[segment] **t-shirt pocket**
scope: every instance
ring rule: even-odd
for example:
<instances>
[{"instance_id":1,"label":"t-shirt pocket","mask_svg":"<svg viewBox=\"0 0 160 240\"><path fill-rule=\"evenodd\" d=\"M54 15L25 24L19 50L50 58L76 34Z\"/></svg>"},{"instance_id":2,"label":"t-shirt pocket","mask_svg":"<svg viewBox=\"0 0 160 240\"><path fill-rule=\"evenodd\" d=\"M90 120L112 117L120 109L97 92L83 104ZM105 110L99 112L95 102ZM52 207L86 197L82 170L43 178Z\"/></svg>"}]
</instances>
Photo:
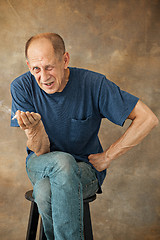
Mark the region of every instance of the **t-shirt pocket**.
<instances>
[{"instance_id":1,"label":"t-shirt pocket","mask_svg":"<svg viewBox=\"0 0 160 240\"><path fill-rule=\"evenodd\" d=\"M95 134L96 134L99 127L99 119L92 115L84 119L71 119L71 128L70 135L71 143L72 143L74 147L79 148L79 152L81 148L82 149L84 150L84 149L90 142Z\"/></svg>"}]
</instances>

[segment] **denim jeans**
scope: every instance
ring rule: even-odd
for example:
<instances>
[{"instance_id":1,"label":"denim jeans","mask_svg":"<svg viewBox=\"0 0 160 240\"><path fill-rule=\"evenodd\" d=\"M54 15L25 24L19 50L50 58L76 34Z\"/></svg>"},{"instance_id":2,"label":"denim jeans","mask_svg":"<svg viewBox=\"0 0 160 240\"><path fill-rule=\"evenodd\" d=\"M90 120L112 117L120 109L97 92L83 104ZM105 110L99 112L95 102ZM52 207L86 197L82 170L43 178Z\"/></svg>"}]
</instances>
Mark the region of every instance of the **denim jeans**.
<instances>
[{"instance_id":1,"label":"denim jeans","mask_svg":"<svg viewBox=\"0 0 160 240\"><path fill-rule=\"evenodd\" d=\"M26 166L27 173L33 185L33 196L37 204L40 215L41 215L45 233L48 240L53 240L53 232L56 240L84 240L83 231L83 198L86 198L94 194L98 189L98 181L96 176L95 171L90 165L84 162L76 162L73 156L67 153L61 152L52 152L45 154L38 157L34 154L28 159Z\"/></svg>"}]
</instances>

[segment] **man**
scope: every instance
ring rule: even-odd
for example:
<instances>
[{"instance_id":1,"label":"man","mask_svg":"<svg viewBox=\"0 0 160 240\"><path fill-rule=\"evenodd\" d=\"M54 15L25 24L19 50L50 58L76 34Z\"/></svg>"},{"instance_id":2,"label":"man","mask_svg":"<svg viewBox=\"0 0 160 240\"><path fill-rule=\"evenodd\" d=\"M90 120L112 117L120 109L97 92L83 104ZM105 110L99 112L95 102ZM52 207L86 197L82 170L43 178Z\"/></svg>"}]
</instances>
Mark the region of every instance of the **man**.
<instances>
[{"instance_id":1,"label":"man","mask_svg":"<svg viewBox=\"0 0 160 240\"><path fill-rule=\"evenodd\" d=\"M12 112L16 113L16 119L11 120L11 126L19 126L25 131L27 138L27 147L28 155L26 165L28 175L33 185L33 194L43 221L44 229L46 235L49 240L53 239L53 231L56 240L77 240L84 239L83 234L83 199L90 196L99 191L106 174L106 170L112 161L139 143L158 123L158 119L149 108L136 97L130 94L120 90L118 86L106 79L104 75L86 70L82 69L68 67L69 63L69 53L65 51L65 46L63 40L59 35L52 33L44 33L35 36L28 40L26 44L26 61L30 71L24 74L13 81L11 85L12 103ZM97 137L101 121L105 117L116 124L122 126L127 118L131 119L132 123L123 135L104 152Z\"/></svg>"}]
</instances>

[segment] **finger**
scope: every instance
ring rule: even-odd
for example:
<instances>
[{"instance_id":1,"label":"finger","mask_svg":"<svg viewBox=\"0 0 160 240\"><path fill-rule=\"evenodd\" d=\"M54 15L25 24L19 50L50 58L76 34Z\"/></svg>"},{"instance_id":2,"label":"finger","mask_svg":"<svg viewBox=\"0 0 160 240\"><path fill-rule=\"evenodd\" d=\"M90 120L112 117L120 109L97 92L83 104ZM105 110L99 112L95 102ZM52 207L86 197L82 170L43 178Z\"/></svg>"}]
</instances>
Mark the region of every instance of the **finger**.
<instances>
[{"instance_id":1,"label":"finger","mask_svg":"<svg viewBox=\"0 0 160 240\"><path fill-rule=\"evenodd\" d=\"M92 159L88 161L93 165L97 165L99 161L96 159Z\"/></svg>"},{"instance_id":2,"label":"finger","mask_svg":"<svg viewBox=\"0 0 160 240\"><path fill-rule=\"evenodd\" d=\"M92 164L95 169L99 171L101 171L102 170L100 165L98 164Z\"/></svg>"},{"instance_id":3,"label":"finger","mask_svg":"<svg viewBox=\"0 0 160 240\"><path fill-rule=\"evenodd\" d=\"M21 112L21 118L24 124L27 126L31 125L31 123L26 113L27 112ZM28 114L29 114L29 113L28 112Z\"/></svg>"},{"instance_id":4,"label":"finger","mask_svg":"<svg viewBox=\"0 0 160 240\"><path fill-rule=\"evenodd\" d=\"M94 160L93 161L97 158L96 155L98 154L92 154L88 156L89 161L90 160Z\"/></svg>"},{"instance_id":5,"label":"finger","mask_svg":"<svg viewBox=\"0 0 160 240\"><path fill-rule=\"evenodd\" d=\"M35 120L31 113L27 111L26 114L27 117L30 123L30 124L34 124L35 122Z\"/></svg>"},{"instance_id":6,"label":"finger","mask_svg":"<svg viewBox=\"0 0 160 240\"><path fill-rule=\"evenodd\" d=\"M16 113L17 117L17 119L19 126L23 129L25 129L26 126L23 121L21 117L21 112L19 109Z\"/></svg>"},{"instance_id":7,"label":"finger","mask_svg":"<svg viewBox=\"0 0 160 240\"><path fill-rule=\"evenodd\" d=\"M92 154L88 156L89 161L91 158L92 158Z\"/></svg>"},{"instance_id":8,"label":"finger","mask_svg":"<svg viewBox=\"0 0 160 240\"><path fill-rule=\"evenodd\" d=\"M37 113L33 112L31 112L31 114L35 121L40 121L41 117L41 115Z\"/></svg>"},{"instance_id":9,"label":"finger","mask_svg":"<svg viewBox=\"0 0 160 240\"><path fill-rule=\"evenodd\" d=\"M88 157L89 161L90 162L95 163L100 161L100 158L95 155L97 154L94 155L93 153L93 156Z\"/></svg>"},{"instance_id":10,"label":"finger","mask_svg":"<svg viewBox=\"0 0 160 240\"><path fill-rule=\"evenodd\" d=\"M17 115L17 119L19 117L20 119L21 111L19 110L17 110L15 114L16 117Z\"/></svg>"}]
</instances>

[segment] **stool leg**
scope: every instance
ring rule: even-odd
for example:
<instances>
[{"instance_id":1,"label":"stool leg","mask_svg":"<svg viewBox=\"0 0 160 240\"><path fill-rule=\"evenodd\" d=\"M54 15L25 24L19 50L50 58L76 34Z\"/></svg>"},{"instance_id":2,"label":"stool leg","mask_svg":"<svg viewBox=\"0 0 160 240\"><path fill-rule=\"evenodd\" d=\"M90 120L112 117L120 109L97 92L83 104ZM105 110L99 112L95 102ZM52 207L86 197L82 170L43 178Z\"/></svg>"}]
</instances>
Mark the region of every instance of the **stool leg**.
<instances>
[{"instance_id":1,"label":"stool leg","mask_svg":"<svg viewBox=\"0 0 160 240\"><path fill-rule=\"evenodd\" d=\"M39 216L38 209L36 203L32 202L31 201L31 206L28 225L27 231L26 240L32 240L36 239L36 235L38 222Z\"/></svg>"},{"instance_id":2,"label":"stool leg","mask_svg":"<svg viewBox=\"0 0 160 240\"><path fill-rule=\"evenodd\" d=\"M41 220L40 227L40 231L39 240L47 240L46 236L45 235L43 226L42 219ZM54 240L54 239L53 238L53 240Z\"/></svg>"},{"instance_id":3,"label":"stool leg","mask_svg":"<svg viewBox=\"0 0 160 240\"><path fill-rule=\"evenodd\" d=\"M93 240L92 226L91 221L90 210L89 203L84 203L84 221L83 219L84 223L84 239L87 240Z\"/></svg>"}]
</instances>

